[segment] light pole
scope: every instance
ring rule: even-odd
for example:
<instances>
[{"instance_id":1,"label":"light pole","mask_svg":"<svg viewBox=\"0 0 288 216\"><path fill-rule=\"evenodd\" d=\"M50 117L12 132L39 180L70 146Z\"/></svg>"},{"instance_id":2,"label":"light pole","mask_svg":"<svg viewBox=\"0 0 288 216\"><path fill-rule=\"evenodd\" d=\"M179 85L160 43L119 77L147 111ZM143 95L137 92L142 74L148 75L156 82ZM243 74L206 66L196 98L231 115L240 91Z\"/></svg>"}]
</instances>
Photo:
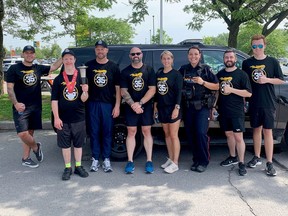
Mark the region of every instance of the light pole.
<instances>
[{"instance_id":1,"label":"light pole","mask_svg":"<svg viewBox=\"0 0 288 216\"><path fill-rule=\"evenodd\" d=\"M163 0L160 0L160 42L159 40L160 44L163 44Z\"/></svg>"},{"instance_id":2,"label":"light pole","mask_svg":"<svg viewBox=\"0 0 288 216\"><path fill-rule=\"evenodd\" d=\"M152 16L153 20L153 38L155 36L155 32L154 23L154 15Z\"/></svg>"}]
</instances>

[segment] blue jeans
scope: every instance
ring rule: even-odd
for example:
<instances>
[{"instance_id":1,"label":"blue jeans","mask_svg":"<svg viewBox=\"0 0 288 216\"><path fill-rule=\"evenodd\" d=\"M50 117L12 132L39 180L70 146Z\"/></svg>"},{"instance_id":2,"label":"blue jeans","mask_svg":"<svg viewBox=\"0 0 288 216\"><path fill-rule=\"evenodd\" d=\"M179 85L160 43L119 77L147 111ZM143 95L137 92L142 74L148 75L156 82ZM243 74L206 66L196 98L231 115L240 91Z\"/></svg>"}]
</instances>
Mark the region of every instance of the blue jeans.
<instances>
[{"instance_id":1,"label":"blue jeans","mask_svg":"<svg viewBox=\"0 0 288 216\"><path fill-rule=\"evenodd\" d=\"M112 114L113 106L112 104L100 102L90 101L88 104L88 111L90 127L90 130L92 157L98 161L101 153L101 148L102 150L102 158L110 158L111 152L112 141L113 131L113 119Z\"/></svg>"},{"instance_id":2,"label":"blue jeans","mask_svg":"<svg viewBox=\"0 0 288 216\"><path fill-rule=\"evenodd\" d=\"M209 145L210 139L207 134L209 125L209 121L210 111L207 107L203 107L199 110L195 110L194 106L189 106L186 110L184 117L184 122L186 133L188 143L192 148L193 158L193 162L195 162L199 164L200 165L207 166L209 163L210 156L209 149Z\"/></svg>"}]
</instances>

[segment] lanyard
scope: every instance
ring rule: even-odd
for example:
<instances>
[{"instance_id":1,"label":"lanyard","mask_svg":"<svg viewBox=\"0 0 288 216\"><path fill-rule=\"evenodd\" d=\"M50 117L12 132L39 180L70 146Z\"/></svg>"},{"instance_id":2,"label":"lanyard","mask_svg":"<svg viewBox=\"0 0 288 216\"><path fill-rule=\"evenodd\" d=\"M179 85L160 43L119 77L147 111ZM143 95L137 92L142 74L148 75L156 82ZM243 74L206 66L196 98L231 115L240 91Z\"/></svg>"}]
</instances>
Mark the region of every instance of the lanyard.
<instances>
[{"instance_id":1,"label":"lanyard","mask_svg":"<svg viewBox=\"0 0 288 216\"><path fill-rule=\"evenodd\" d=\"M74 88L75 86L78 73L78 72L75 68L74 73L72 79L72 80L70 83L66 72L67 71L63 71L63 77L67 87L67 89L69 93L73 93Z\"/></svg>"}]
</instances>

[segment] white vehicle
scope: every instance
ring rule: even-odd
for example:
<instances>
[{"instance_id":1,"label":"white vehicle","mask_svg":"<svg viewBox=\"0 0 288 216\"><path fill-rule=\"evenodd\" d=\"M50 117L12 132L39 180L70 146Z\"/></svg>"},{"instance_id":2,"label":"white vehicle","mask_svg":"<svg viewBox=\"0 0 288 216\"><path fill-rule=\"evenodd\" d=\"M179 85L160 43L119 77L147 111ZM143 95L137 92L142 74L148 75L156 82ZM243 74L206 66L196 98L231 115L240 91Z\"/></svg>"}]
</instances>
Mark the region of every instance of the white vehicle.
<instances>
[{"instance_id":1,"label":"white vehicle","mask_svg":"<svg viewBox=\"0 0 288 216\"><path fill-rule=\"evenodd\" d=\"M23 62L24 59L22 58L15 58L17 57L13 58L13 57L11 58L7 58L3 60L3 72L6 72L9 68L11 65L16 64L22 62Z\"/></svg>"}]
</instances>

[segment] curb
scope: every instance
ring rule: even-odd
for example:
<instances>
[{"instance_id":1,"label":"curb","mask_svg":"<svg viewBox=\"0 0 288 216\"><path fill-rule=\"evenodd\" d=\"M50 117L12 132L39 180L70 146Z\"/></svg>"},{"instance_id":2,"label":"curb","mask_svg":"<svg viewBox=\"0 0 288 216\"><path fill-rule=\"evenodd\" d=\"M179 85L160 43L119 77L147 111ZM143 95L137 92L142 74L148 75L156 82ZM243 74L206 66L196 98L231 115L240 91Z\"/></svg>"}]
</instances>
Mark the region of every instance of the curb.
<instances>
[{"instance_id":1,"label":"curb","mask_svg":"<svg viewBox=\"0 0 288 216\"><path fill-rule=\"evenodd\" d=\"M14 121L1 121L0 124L0 131L3 130L15 130L15 128ZM45 130L53 130L52 126L50 121L43 121L42 124L42 129Z\"/></svg>"}]
</instances>

